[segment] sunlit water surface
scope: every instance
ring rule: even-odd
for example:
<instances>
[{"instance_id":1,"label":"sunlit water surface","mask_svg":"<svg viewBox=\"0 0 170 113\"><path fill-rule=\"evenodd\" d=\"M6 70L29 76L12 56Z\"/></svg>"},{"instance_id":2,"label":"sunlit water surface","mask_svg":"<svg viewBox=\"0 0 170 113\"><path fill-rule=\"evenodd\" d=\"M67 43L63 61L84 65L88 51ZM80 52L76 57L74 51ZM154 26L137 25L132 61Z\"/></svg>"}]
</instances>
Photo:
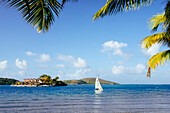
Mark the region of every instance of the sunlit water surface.
<instances>
[{"instance_id":1,"label":"sunlit water surface","mask_svg":"<svg viewBox=\"0 0 170 113\"><path fill-rule=\"evenodd\" d=\"M102 85L104 91L99 94L95 94L94 89L94 85L69 85L64 87L20 87L0 86L0 112L5 113L92 113L112 113L116 112L137 113L149 112L150 113L170 113L170 85Z\"/></svg>"}]
</instances>

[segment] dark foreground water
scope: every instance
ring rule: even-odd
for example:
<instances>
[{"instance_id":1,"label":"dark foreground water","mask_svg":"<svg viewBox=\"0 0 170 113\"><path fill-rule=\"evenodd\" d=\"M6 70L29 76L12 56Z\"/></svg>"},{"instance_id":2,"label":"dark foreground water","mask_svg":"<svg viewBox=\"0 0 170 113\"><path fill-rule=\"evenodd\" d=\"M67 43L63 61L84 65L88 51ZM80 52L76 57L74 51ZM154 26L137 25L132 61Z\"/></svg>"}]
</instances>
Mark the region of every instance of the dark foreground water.
<instances>
[{"instance_id":1,"label":"dark foreground water","mask_svg":"<svg viewBox=\"0 0 170 113\"><path fill-rule=\"evenodd\" d=\"M104 90L101 94L95 94L94 89L94 85L69 85L65 87L20 87L0 86L0 112L5 113L92 113L104 113L123 112L130 113L134 112L135 113L144 113L142 112L149 113L170 113L170 85L102 85Z\"/></svg>"}]
</instances>

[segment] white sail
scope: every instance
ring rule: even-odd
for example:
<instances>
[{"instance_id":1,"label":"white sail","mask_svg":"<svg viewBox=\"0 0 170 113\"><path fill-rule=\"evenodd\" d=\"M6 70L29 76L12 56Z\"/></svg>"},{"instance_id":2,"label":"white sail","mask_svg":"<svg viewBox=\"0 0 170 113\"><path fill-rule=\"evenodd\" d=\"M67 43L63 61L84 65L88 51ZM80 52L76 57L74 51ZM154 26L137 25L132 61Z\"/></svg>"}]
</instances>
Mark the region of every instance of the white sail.
<instances>
[{"instance_id":1,"label":"white sail","mask_svg":"<svg viewBox=\"0 0 170 113\"><path fill-rule=\"evenodd\" d=\"M95 86L95 90L98 90L103 91L103 89L99 81L98 76L96 79Z\"/></svg>"}]
</instances>

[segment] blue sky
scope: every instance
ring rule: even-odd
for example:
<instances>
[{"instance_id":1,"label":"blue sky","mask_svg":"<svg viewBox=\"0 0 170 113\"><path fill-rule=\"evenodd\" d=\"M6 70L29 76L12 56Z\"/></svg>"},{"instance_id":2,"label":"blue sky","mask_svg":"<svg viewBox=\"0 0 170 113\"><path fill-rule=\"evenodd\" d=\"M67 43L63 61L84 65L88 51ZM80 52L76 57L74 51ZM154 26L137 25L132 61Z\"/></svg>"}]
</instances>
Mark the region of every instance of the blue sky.
<instances>
[{"instance_id":1,"label":"blue sky","mask_svg":"<svg viewBox=\"0 0 170 113\"><path fill-rule=\"evenodd\" d=\"M152 73L151 79L145 77L147 72L146 63L152 55L167 48L163 48L158 45L148 51L143 50L140 46L140 41L144 38L152 34L153 34L150 30L147 22L151 16L163 12L165 4L160 1L157 1L149 7L143 7L138 10L125 12L117 15L107 16L102 19L99 19L93 22L91 17L105 4L105 0L79 0L79 2L73 3L70 2L65 4L64 8L59 17L58 16L48 33L37 33L36 30L26 23L18 12L13 8L4 7L0 4L0 46L1 44L0 53L0 77L8 77L21 80L24 78L36 78L43 74L50 74L52 77L59 76L61 80L72 79L77 79L89 77L99 77L103 79L123 83L163 83L169 83L170 78L169 73L170 71L168 67L169 62L162 66Z\"/></svg>"}]
</instances>

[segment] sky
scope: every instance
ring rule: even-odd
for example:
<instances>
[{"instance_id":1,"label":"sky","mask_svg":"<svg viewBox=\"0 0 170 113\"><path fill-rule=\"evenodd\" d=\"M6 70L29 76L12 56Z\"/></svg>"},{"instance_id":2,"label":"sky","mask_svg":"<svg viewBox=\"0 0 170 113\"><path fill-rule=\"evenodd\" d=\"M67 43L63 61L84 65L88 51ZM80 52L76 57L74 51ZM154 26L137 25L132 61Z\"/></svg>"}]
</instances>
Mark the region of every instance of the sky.
<instances>
[{"instance_id":1,"label":"sky","mask_svg":"<svg viewBox=\"0 0 170 113\"><path fill-rule=\"evenodd\" d=\"M53 78L59 76L60 80L78 79L90 77L99 77L99 78L124 84L166 84L170 83L170 77L169 75L170 71L168 62L163 65L152 72L151 78L146 78L147 70L146 63L152 55L167 49L158 44L148 50L141 48L140 44L142 39L150 35L155 34L149 29L148 22L149 18L164 11L165 3L159 0L156 0L155 3L148 7L142 7L138 10L121 13L116 15L108 16L92 21L93 15L105 4L106 0L80 0L77 2L68 2L65 6L59 17L56 17L56 20L47 33L39 33L22 19L21 14L17 12L15 8L11 8L5 7L0 4L0 56L0 77L6 78L12 78L22 80L25 78L38 78L40 75L45 74L49 75ZM162 32L160 28L157 32Z\"/></svg>"}]
</instances>

